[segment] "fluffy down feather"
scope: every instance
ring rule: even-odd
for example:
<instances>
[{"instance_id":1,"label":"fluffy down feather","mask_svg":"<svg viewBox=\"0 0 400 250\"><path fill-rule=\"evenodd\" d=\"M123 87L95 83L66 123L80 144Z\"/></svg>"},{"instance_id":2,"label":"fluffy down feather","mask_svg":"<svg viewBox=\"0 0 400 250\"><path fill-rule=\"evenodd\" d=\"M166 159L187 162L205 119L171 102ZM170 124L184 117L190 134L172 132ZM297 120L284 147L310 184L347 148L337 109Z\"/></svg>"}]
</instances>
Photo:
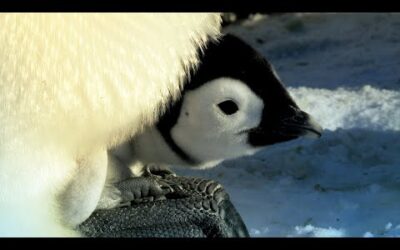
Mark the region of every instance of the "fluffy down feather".
<instances>
[{"instance_id":1,"label":"fluffy down feather","mask_svg":"<svg viewBox=\"0 0 400 250\"><path fill-rule=\"evenodd\" d=\"M196 65L198 48L204 45L208 38L215 38L219 35L220 18L219 14L137 14L55 14L0 14L0 107L0 236L46 236L77 235L68 225L74 225L89 216L95 207L105 178L107 149L133 136L144 127L155 122L166 103L179 96L182 80L190 67ZM76 211L85 211L83 215L77 215Z\"/></svg>"}]
</instances>

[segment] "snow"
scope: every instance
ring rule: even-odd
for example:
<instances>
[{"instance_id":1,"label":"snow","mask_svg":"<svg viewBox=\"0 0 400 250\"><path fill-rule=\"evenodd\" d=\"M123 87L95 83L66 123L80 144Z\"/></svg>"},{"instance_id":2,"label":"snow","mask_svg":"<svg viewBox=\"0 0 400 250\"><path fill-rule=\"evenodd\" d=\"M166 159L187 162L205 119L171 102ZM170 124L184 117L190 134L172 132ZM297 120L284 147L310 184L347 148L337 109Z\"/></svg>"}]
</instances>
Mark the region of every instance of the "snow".
<instances>
[{"instance_id":1,"label":"snow","mask_svg":"<svg viewBox=\"0 0 400 250\"><path fill-rule=\"evenodd\" d=\"M265 55L272 63L291 94L302 109L311 114L325 129L322 137L317 140L303 138L293 141L270 146L254 155L224 162L213 169L201 171L175 169L179 174L205 177L217 180L225 187L253 237L394 237L400 236L400 14L380 13L360 14L314 14L291 14L268 16L258 14L241 23L226 26L226 30L243 38Z\"/></svg>"},{"instance_id":2,"label":"snow","mask_svg":"<svg viewBox=\"0 0 400 250\"><path fill-rule=\"evenodd\" d=\"M295 227L296 233L298 235L302 236L306 236L311 235L309 236L324 237L343 237L345 234L344 230L340 229L339 230L334 228L329 227L328 229L315 227L311 225L308 225L304 227L298 226Z\"/></svg>"}]
</instances>

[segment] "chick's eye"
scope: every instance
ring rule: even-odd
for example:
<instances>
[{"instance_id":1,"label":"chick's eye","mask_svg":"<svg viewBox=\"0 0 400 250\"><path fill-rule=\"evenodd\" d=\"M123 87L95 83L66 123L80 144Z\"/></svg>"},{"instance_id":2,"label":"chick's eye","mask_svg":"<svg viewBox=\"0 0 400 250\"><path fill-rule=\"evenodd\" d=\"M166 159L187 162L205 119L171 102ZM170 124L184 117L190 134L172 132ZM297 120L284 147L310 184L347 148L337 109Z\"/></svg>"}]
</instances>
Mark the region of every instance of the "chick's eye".
<instances>
[{"instance_id":1,"label":"chick's eye","mask_svg":"<svg viewBox=\"0 0 400 250\"><path fill-rule=\"evenodd\" d=\"M227 115L231 115L237 112L239 109L237 105L234 101L230 100L226 100L228 101L224 101L218 104L219 109Z\"/></svg>"}]
</instances>

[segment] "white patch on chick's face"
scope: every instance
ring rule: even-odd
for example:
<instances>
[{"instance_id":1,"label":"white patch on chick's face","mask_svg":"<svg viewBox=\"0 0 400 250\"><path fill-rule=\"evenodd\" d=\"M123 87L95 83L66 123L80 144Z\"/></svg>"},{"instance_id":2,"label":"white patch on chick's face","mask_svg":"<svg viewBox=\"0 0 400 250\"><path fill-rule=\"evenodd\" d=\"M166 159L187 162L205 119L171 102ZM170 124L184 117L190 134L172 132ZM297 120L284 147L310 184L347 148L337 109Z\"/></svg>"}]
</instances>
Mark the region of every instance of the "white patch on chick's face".
<instances>
[{"instance_id":1,"label":"white patch on chick's face","mask_svg":"<svg viewBox=\"0 0 400 250\"><path fill-rule=\"evenodd\" d=\"M257 150L246 142L248 134L242 132L258 126L261 121L264 104L261 98L254 94L252 90L243 82L232 78L217 78L193 90L186 92L183 102L179 118L177 122L171 131L171 135L176 144L196 161L202 163L212 161L217 161L253 153Z\"/></svg>"}]
</instances>

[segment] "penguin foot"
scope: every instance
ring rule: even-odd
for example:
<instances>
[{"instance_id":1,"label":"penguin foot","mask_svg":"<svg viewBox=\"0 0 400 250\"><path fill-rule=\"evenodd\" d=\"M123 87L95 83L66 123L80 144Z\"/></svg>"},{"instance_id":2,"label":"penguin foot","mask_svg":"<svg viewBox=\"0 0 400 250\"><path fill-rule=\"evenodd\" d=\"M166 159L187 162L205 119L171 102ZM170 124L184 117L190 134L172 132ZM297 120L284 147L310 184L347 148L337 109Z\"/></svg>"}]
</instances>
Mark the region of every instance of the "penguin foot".
<instances>
[{"instance_id":1,"label":"penguin foot","mask_svg":"<svg viewBox=\"0 0 400 250\"><path fill-rule=\"evenodd\" d=\"M161 176L156 175L149 171L146 171L144 175L140 177L133 177L115 184L114 186L120 191L120 203L118 207L129 206L133 203L140 203L149 202L153 201L166 199L166 195L174 191L170 184L168 180L163 180Z\"/></svg>"},{"instance_id":2,"label":"penguin foot","mask_svg":"<svg viewBox=\"0 0 400 250\"><path fill-rule=\"evenodd\" d=\"M144 176L153 176L155 175L164 178L167 176L176 176L175 172L169 169L170 168L164 165L148 164L147 164L144 169L143 177Z\"/></svg>"},{"instance_id":3,"label":"penguin foot","mask_svg":"<svg viewBox=\"0 0 400 250\"><path fill-rule=\"evenodd\" d=\"M224 189L222 185L215 181L200 178L176 176L169 175L165 179L169 181L169 185L173 187L175 191L166 195L166 199L154 202L146 202L138 204L131 204L130 206L96 211L83 223L79 227L80 232L87 237L143 237L147 238L164 237L182 237L186 238L197 237L207 237L211 238L226 237L249 237L248 231L241 217L230 200L229 195Z\"/></svg>"}]
</instances>

